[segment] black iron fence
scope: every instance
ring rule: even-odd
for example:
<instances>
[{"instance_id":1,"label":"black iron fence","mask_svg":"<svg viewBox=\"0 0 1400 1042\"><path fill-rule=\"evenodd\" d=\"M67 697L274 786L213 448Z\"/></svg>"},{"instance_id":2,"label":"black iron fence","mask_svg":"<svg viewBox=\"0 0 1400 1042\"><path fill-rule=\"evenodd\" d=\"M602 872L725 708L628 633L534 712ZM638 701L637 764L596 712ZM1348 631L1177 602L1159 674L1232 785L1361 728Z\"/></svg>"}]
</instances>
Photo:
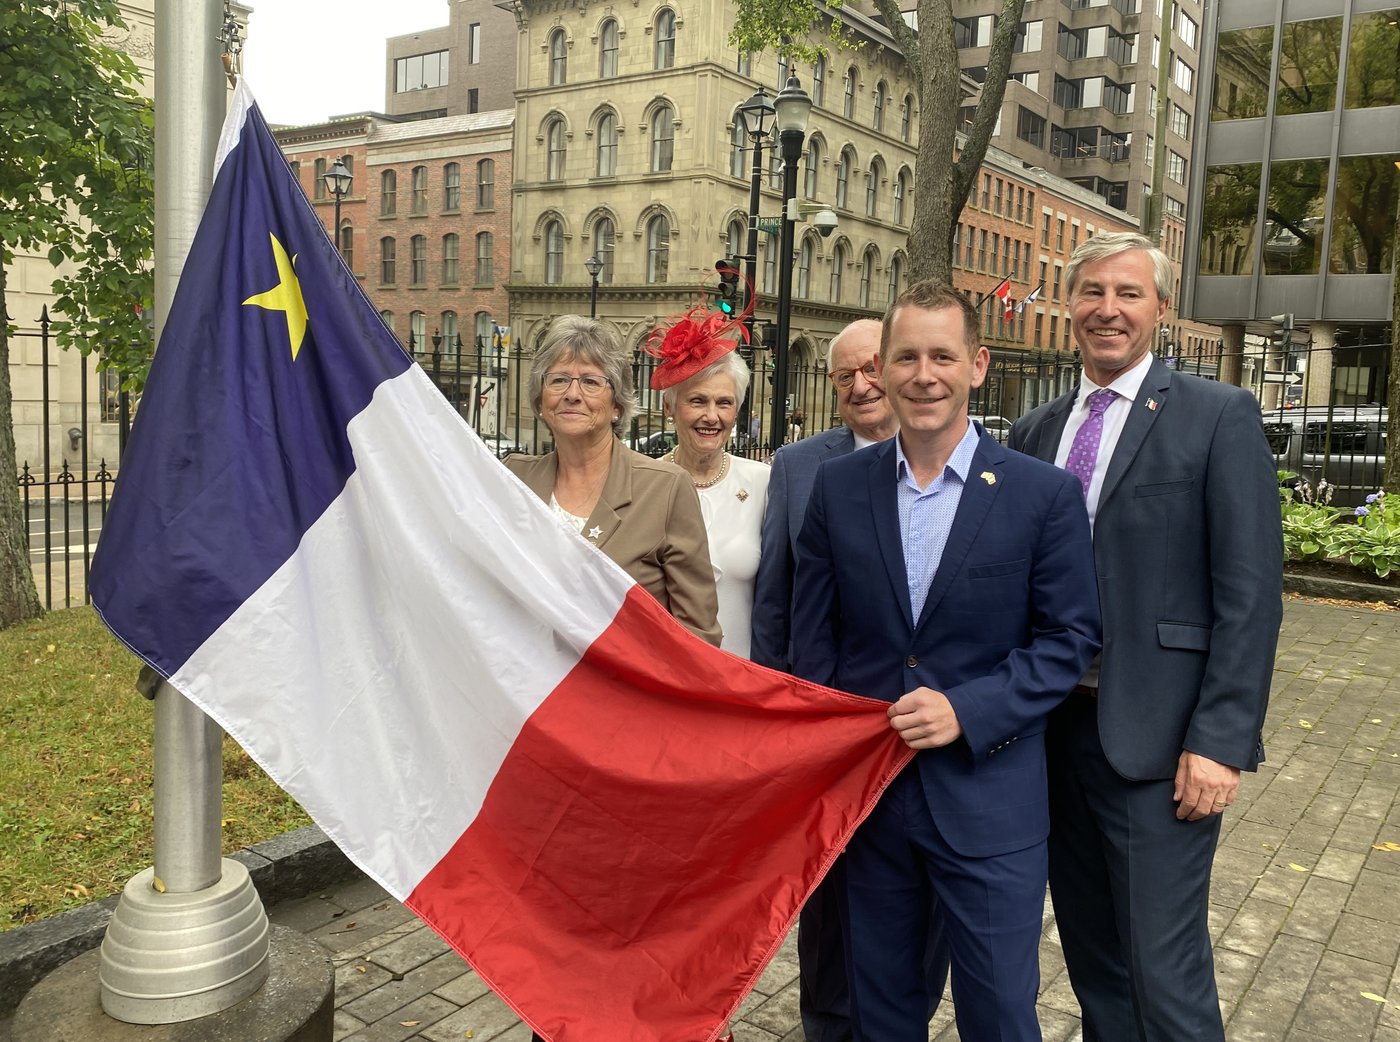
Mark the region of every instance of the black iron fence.
<instances>
[{"instance_id":1,"label":"black iron fence","mask_svg":"<svg viewBox=\"0 0 1400 1042\"><path fill-rule=\"evenodd\" d=\"M22 404L38 412L37 423L16 421L20 491L31 563L43 604L51 608L87 602L87 572L102 525L134 404L107 373L92 377L86 364L59 368L44 318L39 330L12 333L12 358L40 364L40 402ZM1379 404L1385 395L1389 344L1328 349L1303 344L1286 353L1255 347L1236 357L1167 358L1172 366L1210 378L1230 378L1251 389L1260 400L1263 423L1279 469L1336 485L1335 504L1352 506L1378 487L1384 467L1387 410ZM549 431L535 418L528 395L529 354L519 348L502 349L482 337L466 347L455 342L413 356L471 428L500 456L548 451L553 446ZM971 413L1003 442L1014 419L1075 386L1080 374L1077 355L1009 351L994 353L986 381L971 397ZM801 423L789 428L790 436L807 436L840 424L835 391L822 364L788 367L786 414ZM746 424L736 424L732 449L755 459L770 456L772 355L760 348L755 353ZM648 390L654 360L642 354L633 363L641 407L625 440L639 451L661 457L675 445L674 429L666 422L660 393ZM78 409L73 415L69 387L56 396L50 382L55 372L77 383Z\"/></svg>"}]
</instances>

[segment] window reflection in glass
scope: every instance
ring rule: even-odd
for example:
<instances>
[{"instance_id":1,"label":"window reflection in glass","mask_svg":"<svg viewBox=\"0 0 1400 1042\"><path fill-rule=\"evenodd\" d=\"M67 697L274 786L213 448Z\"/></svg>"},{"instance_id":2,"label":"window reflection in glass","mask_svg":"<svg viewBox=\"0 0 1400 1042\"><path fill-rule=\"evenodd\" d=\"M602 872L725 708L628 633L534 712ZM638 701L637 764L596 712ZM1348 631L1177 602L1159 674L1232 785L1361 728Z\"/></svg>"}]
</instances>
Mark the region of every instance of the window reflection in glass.
<instances>
[{"instance_id":1,"label":"window reflection in glass","mask_svg":"<svg viewBox=\"0 0 1400 1042\"><path fill-rule=\"evenodd\" d=\"M1273 27L1259 27L1219 33L1218 52L1210 116L1213 121L1260 117L1265 115L1270 88L1270 77Z\"/></svg>"},{"instance_id":2,"label":"window reflection in glass","mask_svg":"<svg viewBox=\"0 0 1400 1042\"><path fill-rule=\"evenodd\" d=\"M1264 240L1264 274L1315 274L1319 271L1320 251L1326 220L1324 206L1329 162L1325 158L1271 163Z\"/></svg>"},{"instance_id":3,"label":"window reflection in glass","mask_svg":"<svg viewBox=\"0 0 1400 1042\"><path fill-rule=\"evenodd\" d=\"M1400 9L1353 15L1345 99L1346 108L1361 108L1400 104Z\"/></svg>"},{"instance_id":4,"label":"window reflection in glass","mask_svg":"<svg viewBox=\"0 0 1400 1042\"><path fill-rule=\"evenodd\" d=\"M1260 167L1254 164L1212 166L1207 172L1204 191L1202 228L1206 231L1200 255L1200 275L1244 275L1253 273L1254 245L1260 182Z\"/></svg>"},{"instance_id":5,"label":"window reflection in glass","mask_svg":"<svg viewBox=\"0 0 1400 1042\"><path fill-rule=\"evenodd\" d=\"M1283 114L1329 111L1334 107L1338 74L1342 20L1338 17L1287 23L1282 26L1276 113Z\"/></svg>"},{"instance_id":6,"label":"window reflection in glass","mask_svg":"<svg viewBox=\"0 0 1400 1042\"><path fill-rule=\"evenodd\" d=\"M1400 181L1400 154L1344 158L1338 159L1338 177L1333 213L1335 222L1330 245L1329 272L1341 274L1384 274L1392 271L1392 256L1396 224L1397 185Z\"/></svg>"}]
</instances>

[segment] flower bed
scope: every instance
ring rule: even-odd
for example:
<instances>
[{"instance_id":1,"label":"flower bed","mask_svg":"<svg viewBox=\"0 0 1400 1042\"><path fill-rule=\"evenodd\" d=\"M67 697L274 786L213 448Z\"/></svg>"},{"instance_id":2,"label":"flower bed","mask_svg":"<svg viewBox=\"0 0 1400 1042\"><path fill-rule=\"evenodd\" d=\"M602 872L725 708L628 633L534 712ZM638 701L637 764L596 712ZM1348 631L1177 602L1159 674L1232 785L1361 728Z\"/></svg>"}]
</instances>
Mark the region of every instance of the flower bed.
<instances>
[{"instance_id":1,"label":"flower bed","mask_svg":"<svg viewBox=\"0 0 1400 1042\"><path fill-rule=\"evenodd\" d=\"M1366 497L1366 503L1351 509L1331 506L1333 488L1324 480L1315 487L1295 475L1280 473L1280 492L1286 569L1293 573L1321 575L1400 588L1400 506L1381 489Z\"/></svg>"}]
</instances>

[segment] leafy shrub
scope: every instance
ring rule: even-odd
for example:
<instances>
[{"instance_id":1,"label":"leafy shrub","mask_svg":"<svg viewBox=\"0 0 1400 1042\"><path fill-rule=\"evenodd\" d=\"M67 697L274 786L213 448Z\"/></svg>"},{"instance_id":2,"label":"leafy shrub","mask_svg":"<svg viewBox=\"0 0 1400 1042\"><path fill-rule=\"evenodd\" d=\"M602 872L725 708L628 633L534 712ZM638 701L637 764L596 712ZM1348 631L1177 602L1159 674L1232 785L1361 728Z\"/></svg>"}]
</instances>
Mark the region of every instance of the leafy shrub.
<instances>
[{"instance_id":1,"label":"leafy shrub","mask_svg":"<svg viewBox=\"0 0 1400 1042\"><path fill-rule=\"evenodd\" d=\"M1280 481L1293 480L1292 484L1280 488L1285 561L1298 561L1325 560L1330 556L1329 541L1343 514L1342 508L1330 506L1334 487L1321 480L1315 489L1304 479L1281 472Z\"/></svg>"},{"instance_id":2,"label":"leafy shrub","mask_svg":"<svg viewBox=\"0 0 1400 1042\"><path fill-rule=\"evenodd\" d=\"M1329 557L1344 559L1351 565L1383 578L1400 568L1400 508L1390 506L1394 497L1387 497L1383 489L1366 497L1366 504L1354 508L1354 523L1338 525L1329 535L1326 546Z\"/></svg>"}]
</instances>

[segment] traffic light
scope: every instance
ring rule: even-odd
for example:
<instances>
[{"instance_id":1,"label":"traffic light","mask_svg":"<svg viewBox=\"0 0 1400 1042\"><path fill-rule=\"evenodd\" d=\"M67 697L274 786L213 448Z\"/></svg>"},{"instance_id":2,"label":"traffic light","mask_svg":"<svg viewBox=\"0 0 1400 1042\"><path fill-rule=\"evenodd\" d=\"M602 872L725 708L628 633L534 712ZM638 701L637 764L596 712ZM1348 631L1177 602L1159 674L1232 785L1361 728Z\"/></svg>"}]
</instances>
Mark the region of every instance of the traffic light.
<instances>
[{"instance_id":1,"label":"traffic light","mask_svg":"<svg viewBox=\"0 0 1400 1042\"><path fill-rule=\"evenodd\" d=\"M718 308L726 315L734 315L739 307L739 291L738 287L739 273L734 261L726 257L715 262L715 269L720 277L717 297Z\"/></svg>"},{"instance_id":2,"label":"traffic light","mask_svg":"<svg viewBox=\"0 0 1400 1042\"><path fill-rule=\"evenodd\" d=\"M1294 313L1287 314L1270 316L1273 321L1280 323L1280 327L1275 330L1271 330L1268 336L1270 346L1280 352L1286 354L1291 351L1293 341Z\"/></svg>"}]
</instances>

